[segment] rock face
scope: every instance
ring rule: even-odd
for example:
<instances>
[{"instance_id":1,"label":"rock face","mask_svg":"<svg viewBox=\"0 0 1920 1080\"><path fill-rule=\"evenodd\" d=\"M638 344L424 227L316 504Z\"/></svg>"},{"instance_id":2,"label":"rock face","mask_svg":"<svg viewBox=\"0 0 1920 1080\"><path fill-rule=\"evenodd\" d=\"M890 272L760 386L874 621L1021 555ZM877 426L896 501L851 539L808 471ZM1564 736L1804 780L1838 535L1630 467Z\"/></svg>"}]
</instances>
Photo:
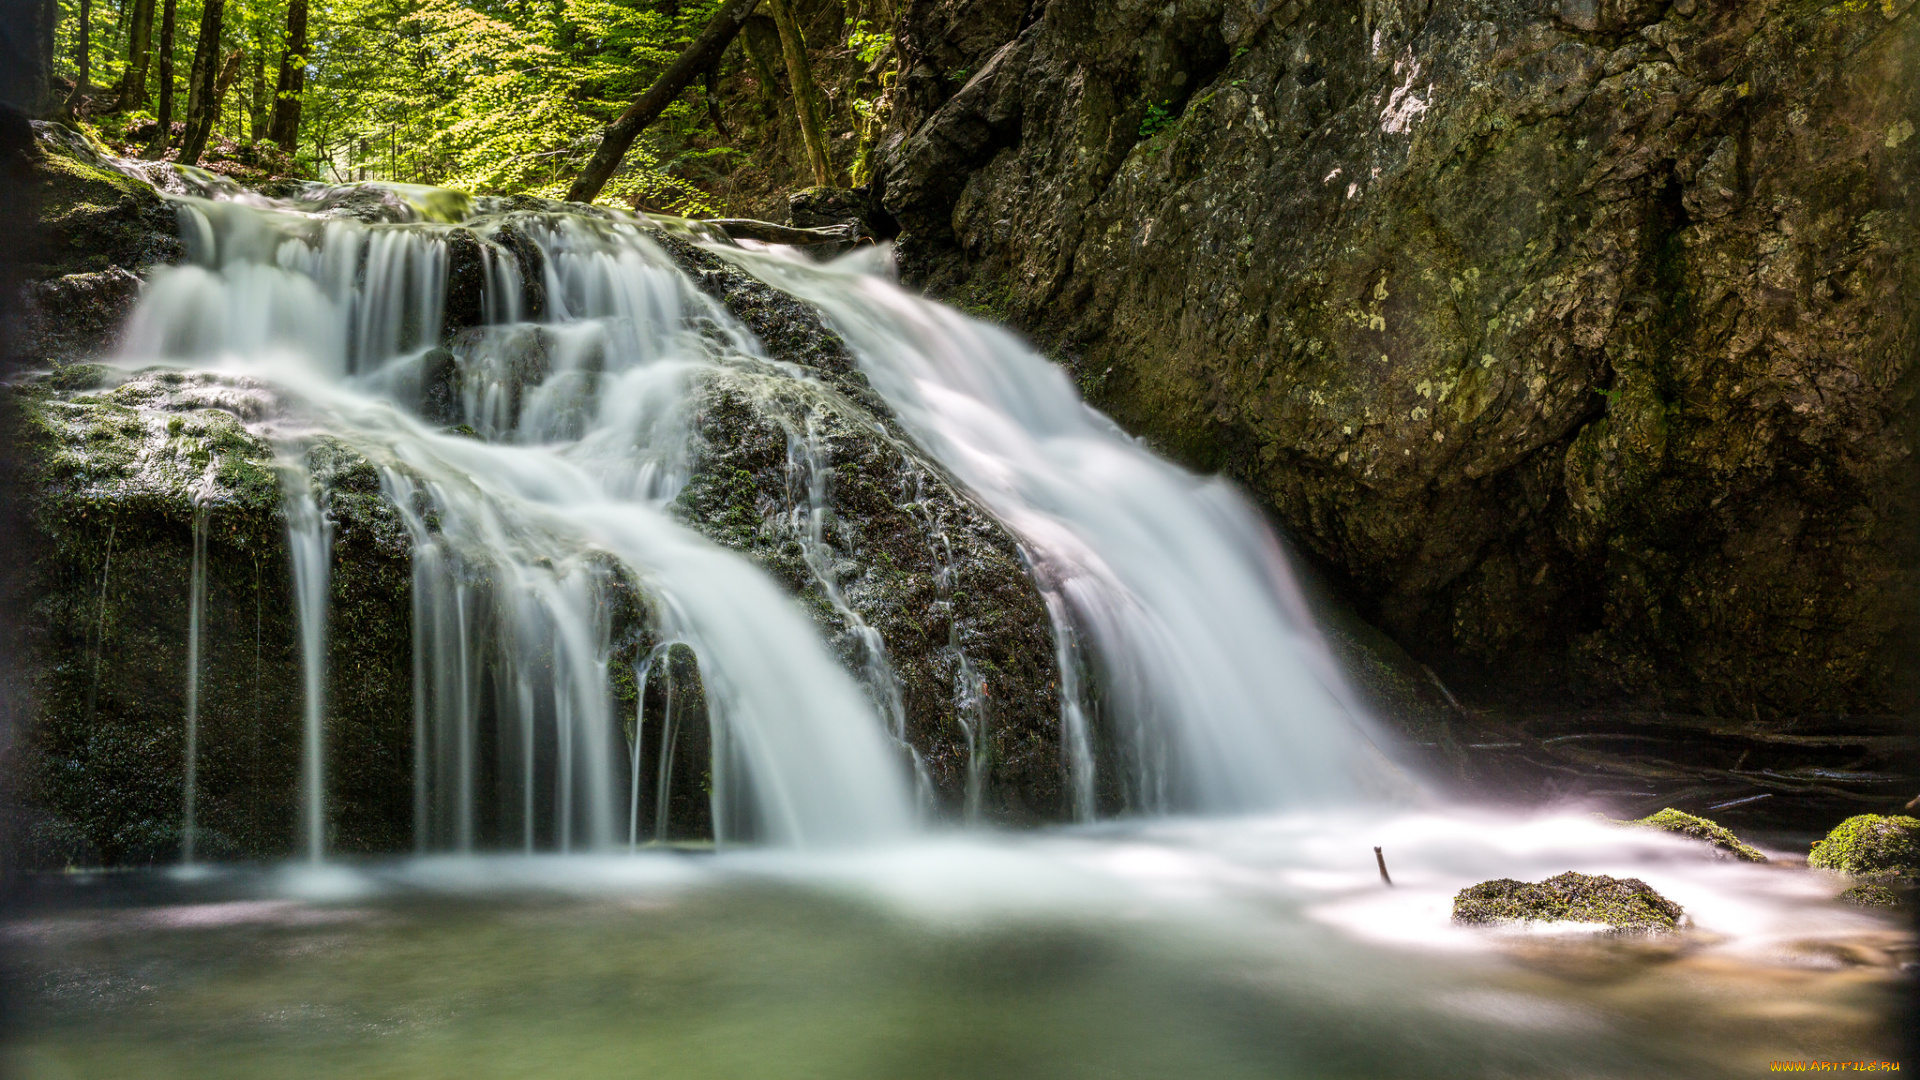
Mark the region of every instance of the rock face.
<instances>
[{"instance_id":1,"label":"rock face","mask_svg":"<svg viewBox=\"0 0 1920 1080\"><path fill-rule=\"evenodd\" d=\"M1920 19L1913 3L1339 0L1335 3L917 0L905 16L900 112L887 152L885 204L903 226L902 265L927 287L1020 325L1073 368L1094 403L1196 468L1225 470L1265 499L1303 548L1347 583L1365 614L1464 689L1488 697L1496 684L1558 699L1634 702L1746 718L1897 712L1896 651L1916 598L1913 390L1919 325Z\"/></svg>"},{"instance_id":2,"label":"rock face","mask_svg":"<svg viewBox=\"0 0 1920 1080\"><path fill-rule=\"evenodd\" d=\"M1064 814L1064 763L1059 753L1057 671L1047 612L1007 531L948 483L943 472L917 452L855 368L844 346L812 309L693 246L662 236L662 245L763 342L771 356L804 366L824 384L728 376L704 385L695 471L678 503L682 516L714 540L746 552L801 598L850 669L859 670L870 660L858 623L880 633L900 685L899 719L941 804L960 812L1028 823ZM818 543L807 537L808 486L817 479L825 512Z\"/></svg>"},{"instance_id":3,"label":"rock face","mask_svg":"<svg viewBox=\"0 0 1920 1080\"><path fill-rule=\"evenodd\" d=\"M293 841L302 702L281 490L271 448L241 423L274 407L265 389L169 370L121 381L102 368L75 364L7 393L8 441L23 463L14 497L29 519L14 572L26 598L27 722L15 734L7 759L13 854L27 865L121 865L173 860L180 844L190 574L196 526L205 530L207 588L200 715L199 852L213 859L284 854ZM335 527L328 735L332 805L329 841L341 852L406 850L410 820L409 544L370 464L334 444L321 442L307 461Z\"/></svg>"}]
</instances>

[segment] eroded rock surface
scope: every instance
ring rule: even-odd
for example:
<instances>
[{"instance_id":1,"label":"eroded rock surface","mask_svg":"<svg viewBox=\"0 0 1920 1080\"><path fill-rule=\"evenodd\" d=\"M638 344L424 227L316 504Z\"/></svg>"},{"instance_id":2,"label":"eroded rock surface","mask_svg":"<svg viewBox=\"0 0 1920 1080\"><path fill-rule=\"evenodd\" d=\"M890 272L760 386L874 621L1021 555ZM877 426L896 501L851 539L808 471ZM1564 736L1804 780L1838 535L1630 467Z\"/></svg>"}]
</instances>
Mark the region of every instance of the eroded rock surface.
<instances>
[{"instance_id":1,"label":"eroded rock surface","mask_svg":"<svg viewBox=\"0 0 1920 1080\"><path fill-rule=\"evenodd\" d=\"M920 0L907 11L901 121L888 147L886 204L904 227L904 266L934 290L1024 327L1073 368L1094 403L1195 467L1228 471L1264 498L1302 545L1346 580L1368 616L1467 692L1509 686L1559 700L1630 701L1745 718L1896 712L1899 626L1915 603L1913 423L1920 148L1920 19L1913 3L1372 0L1308 3Z\"/></svg>"}]
</instances>

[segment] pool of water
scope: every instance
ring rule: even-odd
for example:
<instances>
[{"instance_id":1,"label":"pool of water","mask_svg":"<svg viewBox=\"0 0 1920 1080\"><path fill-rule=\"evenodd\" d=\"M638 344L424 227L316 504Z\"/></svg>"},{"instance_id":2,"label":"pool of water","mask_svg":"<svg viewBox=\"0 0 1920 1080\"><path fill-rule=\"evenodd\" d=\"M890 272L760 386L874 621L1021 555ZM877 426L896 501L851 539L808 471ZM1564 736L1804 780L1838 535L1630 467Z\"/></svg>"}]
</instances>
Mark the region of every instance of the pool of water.
<instances>
[{"instance_id":1,"label":"pool of water","mask_svg":"<svg viewBox=\"0 0 1920 1080\"><path fill-rule=\"evenodd\" d=\"M12 1025L3 1060L13 1077L1386 1077L1750 1077L1775 1060L1898 1059L1890 1014L1912 944L1893 921L1831 901L1839 882L1790 864L1732 864L1686 842L1569 813L1525 818L1406 812L1374 817L1296 816L1059 830L1025 835L955 834L861 852L657 851L590 857L428 859L366 864L67 876L32 883L3 924ZM1576 926L1514 934L1453 926L1451 894L1490 876L1534 880L1566 869L1640 877L1688 910L1691 929L1665 938L1613 937ZM1395 885L1381 883L1371 847L1382 845Z\"/></svg>"}]
</instances>

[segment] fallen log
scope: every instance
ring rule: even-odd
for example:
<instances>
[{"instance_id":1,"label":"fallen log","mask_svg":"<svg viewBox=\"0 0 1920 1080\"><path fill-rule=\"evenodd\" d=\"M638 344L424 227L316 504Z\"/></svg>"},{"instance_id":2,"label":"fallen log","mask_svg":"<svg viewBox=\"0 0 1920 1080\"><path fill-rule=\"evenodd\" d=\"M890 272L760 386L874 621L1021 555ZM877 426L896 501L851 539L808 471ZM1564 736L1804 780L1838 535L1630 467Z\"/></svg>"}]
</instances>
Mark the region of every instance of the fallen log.
<instances>
[{"instance_id":1,"label":"fallen log","mask_svg":"<svg viewBox=\"0 0 1920 1080\"><path fill-rule=\"evenodd\" d=\"M812 228L796 228L753 219L706 219L700 223L715 228L735 239L750 239L762 242L801 246L852 241L860 239L852 225L840 225Z\"/></svg>"}]
</instances>

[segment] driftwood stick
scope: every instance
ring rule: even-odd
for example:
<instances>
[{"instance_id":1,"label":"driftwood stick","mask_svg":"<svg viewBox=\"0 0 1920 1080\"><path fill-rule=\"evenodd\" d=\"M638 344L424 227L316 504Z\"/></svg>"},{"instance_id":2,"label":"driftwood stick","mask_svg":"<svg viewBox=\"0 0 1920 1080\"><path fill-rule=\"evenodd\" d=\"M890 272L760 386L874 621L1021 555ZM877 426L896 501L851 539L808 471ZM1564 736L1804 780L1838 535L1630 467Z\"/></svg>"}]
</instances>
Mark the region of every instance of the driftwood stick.
<instances>
[{"instance_id":1,"label":"driftwood stick","mask_svg":"<svg viewBox=\"0 0 1920 1080\"><path fill-rule=\"evenodd\" d=\"M795 228L752 219L706 219L702 223L719 229L734 239L750 239L763 242L792 245L813 245L849 241L857 238L851 226L842 225L813 228Z\"/></svg>"},{"instance_id":2,"label":"driftwood stick","mask_svg":"<svg viewBox=\"0 0 1920 1080\"><path fill-rule=\"evenodd\" d=\"M1380 846L1373 847L1380 875L1383 883L1391 888L1393 884L1384 862L1384 857Z\"/></svg>"}]
</instances>

